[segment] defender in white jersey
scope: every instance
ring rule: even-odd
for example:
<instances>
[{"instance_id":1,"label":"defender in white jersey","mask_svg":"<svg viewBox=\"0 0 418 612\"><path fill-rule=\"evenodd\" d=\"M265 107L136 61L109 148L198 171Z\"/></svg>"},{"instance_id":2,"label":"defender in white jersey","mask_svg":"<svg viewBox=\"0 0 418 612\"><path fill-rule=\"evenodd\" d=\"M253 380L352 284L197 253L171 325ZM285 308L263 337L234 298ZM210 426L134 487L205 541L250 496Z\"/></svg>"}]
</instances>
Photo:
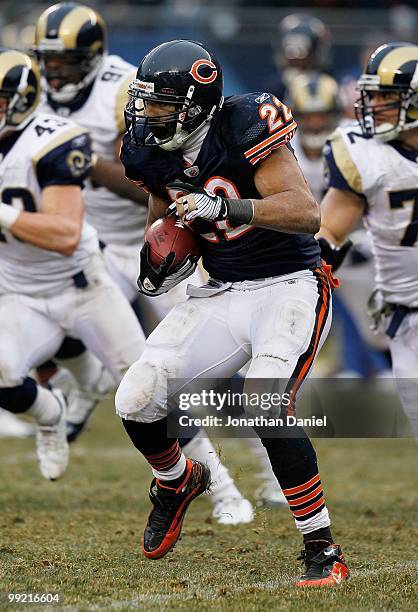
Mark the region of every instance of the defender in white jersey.
<instances>
[{"instance_id":1,"label":"defender in white jersey","mask_svg":"<svg viewBox=\"0 0 418 612\"><path fill-rule=\"evenodd\" d=\"M381 46L371 55L365 71L359 81L361 98L356 107L360 128L338 128L325 148L330 188L322 203L322 227L319 235L327 241L328 263L339 259L338 246L362 216L372 239L376 270L376 286L382 298L382 311L400 397L405 411L410 419L415 435L418 436L418 387L417 383L418 361L418 87L418 46L406 43L394 43Z\"/></svg>"},{"instance_id":2,"label":"defender in white jersey","mask_svg":"<svg viewBox=\"0 0 418 612\"><path fill-rule=\"evenodd\" d=\"M138 298L136 280L138 273L138 251L143 242L145 221L147 216L148 195L127 179L119 156L122 135L125 131L124 108L128 98L127 89L135 76L136 68L119 57L106 54L106 26L100 15L90 7L70 2L63 2L54 5L42 13L36 25L35 49L40 61L41 71L45 80L45 98L41 108L60 116L70 117L90 133L94 153L92 173L83 193L87 221L96 229L104 250L104 256L109 272L132 304ZM201 432L187 444L189 453L211 464L214 476L213 496L214 516L220 523L233 524L252 521L253 513L251 505L239 492L208 438ZM177 303L185 300L185 284L157 298L141 297L141 314L145 313L148 323L155 325ZM84 361L89 357L82 353L70 360ZM86 404L86 415L92 409ZM196 275L197 282L201 279Z\"/></svg>"},{"instance_id":3,"label":"defender in white jersey","mask_svg":"<svg viewBox=\"0 0 418 612\"><path fill-rule=\"evenodd\" d=\"M32 414L38 425L38 456L42 473L46 478L57 479L63 472L69 459L65 431L65 402L61 393L42 387L27 375L30 370L55 354L66 334L72 333L83 340L112 373L116 384L134 358L142 353L144 337L128 302L107 272L98 247L97 233L83 219L82 186L90 167L91 151L88 132L71 121L36 112L40 91L40 77L36 63L23 53L3 49L0 53L0 169L1 191L0 218L0 375L0 405L11 412Z\"/></svg>"},{"instance_id":4,"label":"defender in white jersey","mask_svg":"<svg viewBox=\"0 0 418 612\"><path fill-rule=\"evenodd\" d=\"M373 281L374 274L373 257L364 255L369 252L364 230L350 237L357 242L339 272L341 287L334 297L334 321L342 321L341 335L345 342L339 354L344 375L348 374L353 361L356 365L353 375L362 372L365 376L385 367L384 357L373 349L385 347L386 343L383 334L376 335L369 330L370 322L367 307L370 285ZM342 109L337 82L327 74L319 72L306 74L301 74L291 81L288 88L289 102L298 121L298 129L292 142L296 157L313 194L319 203L322 199L328 188L324 173L324 163L322 153L324 145L339 123Z\"/></svg>"}]
</instances>

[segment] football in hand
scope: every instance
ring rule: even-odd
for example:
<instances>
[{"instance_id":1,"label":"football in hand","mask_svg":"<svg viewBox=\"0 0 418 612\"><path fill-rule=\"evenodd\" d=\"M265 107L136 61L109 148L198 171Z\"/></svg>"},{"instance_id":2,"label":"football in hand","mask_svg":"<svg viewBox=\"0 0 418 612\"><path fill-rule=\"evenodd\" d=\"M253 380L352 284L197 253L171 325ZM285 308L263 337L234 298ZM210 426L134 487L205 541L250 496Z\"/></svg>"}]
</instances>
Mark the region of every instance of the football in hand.
<instances>
[{"instance_id":1,"label":"football in hand","mask_svg":"<svg viewBox=\"0 0 418 612\"><path fill-rule=\"evenodd\" d=\"M150 226L145 235L145 240L150 244L149 254L150 260L153 266L158 267L171 251L175 253L175 258L170 268L175 267L183 262L188 255L201 256L201 251L198 236L190 229L181 222L174 214L157 220Z\"/></svg>"}]
</instances>

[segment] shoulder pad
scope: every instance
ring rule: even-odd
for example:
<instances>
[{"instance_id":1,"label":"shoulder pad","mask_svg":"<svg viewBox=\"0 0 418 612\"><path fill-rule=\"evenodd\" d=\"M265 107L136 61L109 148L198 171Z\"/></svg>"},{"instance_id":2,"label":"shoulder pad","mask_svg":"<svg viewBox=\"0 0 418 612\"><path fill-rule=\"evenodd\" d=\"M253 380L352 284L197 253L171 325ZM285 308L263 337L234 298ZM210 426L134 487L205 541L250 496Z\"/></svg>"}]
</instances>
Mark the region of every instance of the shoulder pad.
<instances>
[{"instance_id":1,"label":"shoulder pad","mask_svg":"<svg viewBox=\"0 0 418 612\"><path fill-rule=\"evenodd\" d=\"M352 148L350 145L350 128L337 128L330 136L324 149L324 155L328 168L330 174L329 178L330 186L339 187L332 182L335 174L339 173L351 190L358 194L362 194L363 190L361 175L352 155Z\"/></svg>"},{"instance_id":2,"label":"shoulder pad","mask_svg":"<svg viewBox=\"0 0 418 612\"><path fill-rule=\"evenodd\" d=\"M240 152L246 161L253 165L270 154L275 149L285 144L292 138L297 126L290 109L276 98L273 94L257 92L228 98L225 104L226 118L226 133L227 141Z\"/></svg>"}]
</instances>

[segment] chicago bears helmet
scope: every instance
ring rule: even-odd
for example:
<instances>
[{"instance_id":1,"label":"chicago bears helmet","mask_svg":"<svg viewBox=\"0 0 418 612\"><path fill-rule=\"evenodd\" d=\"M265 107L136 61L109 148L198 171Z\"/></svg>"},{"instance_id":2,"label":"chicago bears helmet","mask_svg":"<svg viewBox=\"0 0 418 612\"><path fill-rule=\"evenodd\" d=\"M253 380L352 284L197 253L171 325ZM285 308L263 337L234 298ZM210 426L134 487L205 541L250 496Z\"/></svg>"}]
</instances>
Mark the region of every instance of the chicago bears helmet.
<instances>
[{"instance_id":1,"label":"chicago bears helmet","mask_svg":"<svg viewBox=\"0 0 418 612\"><path fill-rule=\"evenodd\" d=\"M330 44L331 37L328 29L324 23L319 19L309 14L297 13L288 15L279 23L279 37L275 46L279 62L296 68L307 69L323 69L327 64L329 58Z\"/></svg>"},{"instance_id":2,"label":"chicago bears helmet","mask_svg":"<svg viewBox=\"0 0 418 612\"><path fill-rule=\"evenodd\" d=\"M331 132L336 128L341 110L341 104L339 96L339 90L337 82L328 74L316 72L301 73L289 82L288 101L298 122L299 128L298 132L301 142L311 149L322 149Z\"/></svg>"},{"instance_id":3,"label":"chicago bears helmet","mask_svg":"<svg viewBox=\"0 0 418 612\"><path fill-rule=\"evenodd\" d=\"M166 150L174 150L179 148L200 128L208 122L221 107L223 102L223 79L221 67L214 55L200 43L186 40L174 40L160 45L151 50L140 63L136 76L129 89L130 100L125 108L125 118L127 129L135 145L152 146L159 146ZM160 110L162 114L147 114L147 104Z\"/></svg>"},{"instance_id":4,"label":"chicago bears helmet","mask_svg":"<svg viewBox=\"0 0 418 612\"><path fill-rule=\"evenodd\" d=\"M378 47L371 56L366 66L365 72L361 76L358 82L358 87L360 91L360 98L355 105L356 115L365 136L371 136L383 141L389 141L395 139L401 132L418 127L418 46L411 43L389 43ZM377 92L384 94L396 94L385 102L377 104L373 103L373 96ZM388 111L397 109L397 117L394 122L386 120Z\"/></svg>"},{"instance_id":5,"label":"chicago bears helmet","mask_svg":"<svg viewBox=\"0 0 418 612\"><path fill-rule=\"evenodd\" d=\"M61 2L46 9L39 18L36 25L34 50L39 60L41 71L47 82L47 93L55 103L67 103L74 102L77 98L91 83L99 70L102 58L106 50L107 41L106 26L100 15L92 8L72 2Z\"/></svg>"},{"instance_id":6,"label":"chicago bears helmet","mask_svg":"<svg viewBox=\"0 0 418 612\"><path fill-rule=\"evenodd\" d=\"M0 121L0 133L6 130L17 130L23 128L38 105L41 90L39 69L34 59L19 51L7 49L0 49L0 98L5 99L6 103L2 109L2 115Z\"/></svg>"}]
</instances>

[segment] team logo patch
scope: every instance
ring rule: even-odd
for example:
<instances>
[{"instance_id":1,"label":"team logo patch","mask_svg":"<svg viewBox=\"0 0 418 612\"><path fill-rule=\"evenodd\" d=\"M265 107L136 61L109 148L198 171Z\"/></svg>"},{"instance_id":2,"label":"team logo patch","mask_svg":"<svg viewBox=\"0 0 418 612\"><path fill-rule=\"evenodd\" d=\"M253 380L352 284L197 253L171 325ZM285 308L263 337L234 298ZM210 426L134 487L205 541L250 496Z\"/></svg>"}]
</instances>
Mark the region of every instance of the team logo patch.
<instances>
[{"instance_id":1,"label":"team logo patch","mask_svg":"<svg viewBox=\"0 0 418 612\"><path fill-rule=\"evenodd\" d=\"M193 178L194 178L198 176L200 170L199 169L197 166L192 166L190 167L185 169L184 172L188 177Z\"/></svg>"},{"instance_id":2,"label":"team logo patch","mask_svg":"<svg viewBox=\"0 0 418 612\"><path fill-rule=\"evenodd\" d=\"M66 160L67 165L73 177L79 177L83 175L86 169L90 164L90 159L86 157L84 153L80 150L77 149L70 152L67 157Z\"/></svg>"},{"instance_id":3,"label":"team logo patch","mask_svg":"<svg viewBox=\"0 0 418 612\"><path fill-rule=\"evenodd\" d=\"M209 60L205 59L199 59L193 63L191 68L190 73L195 80L200 83L205 84L209 84L213 82L217 77L218 72L216 67L214 63Z\"/></svg>"}]
</instances>

